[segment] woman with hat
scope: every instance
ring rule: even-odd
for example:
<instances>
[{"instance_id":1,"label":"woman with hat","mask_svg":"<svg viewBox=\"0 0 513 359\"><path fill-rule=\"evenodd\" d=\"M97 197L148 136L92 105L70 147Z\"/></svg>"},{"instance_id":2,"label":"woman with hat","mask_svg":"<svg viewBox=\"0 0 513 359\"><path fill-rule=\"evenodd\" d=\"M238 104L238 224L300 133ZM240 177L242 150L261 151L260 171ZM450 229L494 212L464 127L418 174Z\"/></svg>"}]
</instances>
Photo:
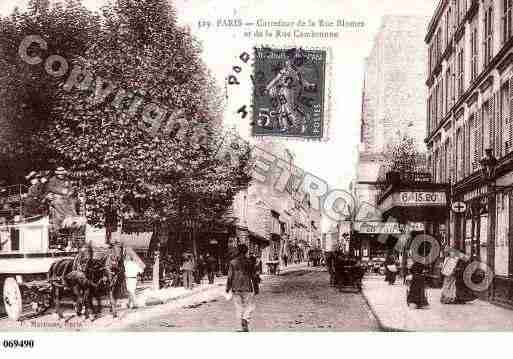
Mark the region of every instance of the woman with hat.
<instances>
[{"instance_id":1,"label":"woman with hat","mask_svg":"<svg viewBox=\"0 0 513 359\"><path fill-rule=\"evenodd\" d=\"M41 216L45 214L44 198L45 194L45 187L41 180L42 174L32 171L25 177L28 182L29 180L31 185L29 188L25 201L23 209L24 215L26 217L34 217Z\"/></svg>"}]
</instances>

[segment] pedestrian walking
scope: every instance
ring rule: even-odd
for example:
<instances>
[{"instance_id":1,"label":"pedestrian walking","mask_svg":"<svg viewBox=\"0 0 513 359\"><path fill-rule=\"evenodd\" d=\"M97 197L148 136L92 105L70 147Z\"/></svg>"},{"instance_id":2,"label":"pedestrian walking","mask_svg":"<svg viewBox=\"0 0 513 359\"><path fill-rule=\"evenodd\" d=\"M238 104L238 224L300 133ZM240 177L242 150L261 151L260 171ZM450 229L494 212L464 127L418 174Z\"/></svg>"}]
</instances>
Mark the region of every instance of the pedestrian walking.
<instances>
[{"instance_id":1,"label":"pedestrian walking","mask_svg":"<svg viewBox=\"0 0 513 359\"><path fill-rule=\"evenodd\" d=\"M456 275L457 277L456 267L459 260L458 259L455 252L448 249L444 250L445 258L442 266L441 273L444 277L443 284L440 301L444 304L452 304L456 302Z\"/></svg>"},{"instance_id":2,"label":"pedestrian walking","mask_svg":"<svg viewBox=\"0 0 513 359\"><path fill-rule=\"evenodd\" d=\"M241 331L248 332L251 315L255 308L255 296L259 291L259 282L256 275L254 264L247 256L248 248L244 243L238 246L238 256L230 261L226 286L227 298L233 297L237 319L241 321Z\"/></svg>"},{"instance_id":3,"label":"pedestrian walking","mask_svg":"<svg viewBox=\"0 0 513 359\"><path fill-rule=\"evenodd\" d=\"M289 266L288 265L288 257L286 253L285 252L282 256L283 262L285 267Z\"/></svg>"},{"instance_id":4,"label":"pedestrian walking","mask_svg":"<svg viewBox=\"0 0 513 359\"><path fill-rule=\"evenodd\" d=\"M183 284L184 288L192 290L193 286L193 279L194 265L192 255L186 253L184 261L181 267L181 268L183 275Z\"/></svg>"},{"instance_id":5,"label":"pedestrian walking","mask_svg":"<svg viewBox=\"0 0 513 359\"><path fill-rule=\"evenodd\" d=\"M209 284L213 284L214 283L215 273L217 269L217 262L216 258L208 253L207 254L205 260L205 266L207 273L208 280Z\"/></svg>"},{"instance_id":6,"label":"pedestrian walking","mask_svg":"<svg viewBox=\"0 0 513 359\"><path fill-rule=\"evenodd\" d=\"M464 274L471 262L478 261L477 257L471 260L467 255L463 255L459 257L455 270L456 284L456 299L455 303L459 304L463 304L477 299L477 297L471 288L465 282ZM470 278L472 282L477 283L481 283L484 279L485 272L481 270L479 270L474 272L474 275ZM481 276L477 279L476 275Z\"/></svg>"},{"instance_id":7,"label":"pedestrian walking","mask_svg":"<svg viewBox=\"0 0 513 359\"><path fill-rule=\"evenodd\" d=\"M426 284L424 272L424 265L416 261L410 268L410 273L406 278L409 283L407 293L407 304L410 308L415 309L419 309L425 307L429 305L426 294Z\"/></svg>"},{"instance_id":8,"label":"pedestrian walking","mask_svg":"<svg viewBox=\"0 0 513 359\"><path fill-rule=\"evenodd\" d=\"M205 262L203 256L204 255L200 255L198 259L195 263L195 272L194 270L195 276L195 280L197 284L201 284L201 280L203 279L205 272Z\"/></svg>"},{"instance_id":9,"label":"pedestrian walking","mask_svg":"<svg viewBox=\"0 0 513 359\"><path fill-rule=\"evenodd\" d=\"M388 256L384 264L385 266L385 281L390 285L394 285L397 276L398 268L395 257L393 255L389 255L391 256Z\"/></svg>"},{"instance_id":10,"label":"pedestrian walking","mask_svg":"<svg viewBox=\"0 0 513 359\"><path fill-rule=\"evenodd\" d=\"M137 308L136 295L136 290L137 284L138 274L142 273L142 268L135 262L131 256L127 256L124 263L125 271L126 282L128 294L128 299L127 308Z\"/></svg>"}]
</instances>

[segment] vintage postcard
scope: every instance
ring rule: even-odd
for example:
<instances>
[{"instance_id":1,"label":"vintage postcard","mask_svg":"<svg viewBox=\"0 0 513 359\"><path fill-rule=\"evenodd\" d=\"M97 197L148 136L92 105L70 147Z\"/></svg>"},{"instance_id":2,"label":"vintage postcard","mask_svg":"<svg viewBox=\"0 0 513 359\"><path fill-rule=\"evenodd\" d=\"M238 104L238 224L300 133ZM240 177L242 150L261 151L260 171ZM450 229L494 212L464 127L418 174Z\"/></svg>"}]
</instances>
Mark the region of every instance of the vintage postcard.
<instances>
[{"instance_id":1,"label":"vintage postcard","mask_svg":"<svg viewBox=\"0 0 513 359\"><path fill-rule=\"evenodd\" d=\"M125 0L1 0L0 5L0 351L28 350L42 344L31 333L74 334L77 341L87 333L221 332L233 335L237 332L379 332L513 331L513 1L492 0L336 0L301 1Z\"/></svg>"}]
</instances>

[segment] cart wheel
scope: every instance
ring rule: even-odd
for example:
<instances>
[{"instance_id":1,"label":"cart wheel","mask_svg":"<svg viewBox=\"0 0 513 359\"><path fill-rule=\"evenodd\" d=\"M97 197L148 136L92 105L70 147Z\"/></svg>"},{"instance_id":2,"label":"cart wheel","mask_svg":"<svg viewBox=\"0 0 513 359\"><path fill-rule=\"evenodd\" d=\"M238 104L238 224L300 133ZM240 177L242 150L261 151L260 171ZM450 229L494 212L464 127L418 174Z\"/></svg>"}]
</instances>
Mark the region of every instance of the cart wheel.
<instances>
[{"instance_id":1,"label":"cart wheel","mask_svg":"<svg viewBox=\"0 0 513 359\"><path fill-rule=\"evenodd\" d=\"M10 277L5 280L3 288L3 298L5 309L7 313L9 318L16 321L20 318L23 310L21 293L18 284L14 278Z\"/></svg>"}]
</instances>

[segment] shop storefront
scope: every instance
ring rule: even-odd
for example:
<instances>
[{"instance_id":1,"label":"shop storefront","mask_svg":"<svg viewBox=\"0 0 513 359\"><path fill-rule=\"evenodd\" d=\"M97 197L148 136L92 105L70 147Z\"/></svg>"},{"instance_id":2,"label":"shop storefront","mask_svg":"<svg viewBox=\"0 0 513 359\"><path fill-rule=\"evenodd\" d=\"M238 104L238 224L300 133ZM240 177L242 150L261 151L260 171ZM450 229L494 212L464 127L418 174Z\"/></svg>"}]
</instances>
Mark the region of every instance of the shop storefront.
<instances>
[{"instance_id":1,"label":"shop storefront","mask_svg":"<svg viewBox=\"0 0 513 359\"><path fill-rule=\"evenodd\" d=\"M399 182L390 185L378 198L378 206L382 212L383 222L388 223L380 228L374 229L373 235L378 235L378 242L384 243L388 254L398 254L403 268L407 267L411 260L413 239L421 234L428 235L436 240L436 244L424 243L417 249L418 253L426 259L430 276L437 279L437 286L439 282L439 269L441 249L447 245L450 234L448 196L449 189L447 185L424 182L416 183L403 183ZM436 256L436 260L427 260L434 255Z\"/></svg>"},{"instance_id":2,"label":"shop storefront","mask_svg":"<svg viewBox=\"0 0 513 359\"><path fill-rule=\"evenodd\" d=\"M481 173L477 173L465 182L454 187L453 201L464 203L465 211L461 213L452 213L455 230L454 246L459 250L479 261L483 270L490 270L494 275L492 284L485 291L478 293L481 298L503 306L513 308L513 250L512 246L513 240L513 229L511 225L513 221L513 174L507 165L499 166L497 175L488 184L483 179Z\"/></svg>"}]
</instances>

